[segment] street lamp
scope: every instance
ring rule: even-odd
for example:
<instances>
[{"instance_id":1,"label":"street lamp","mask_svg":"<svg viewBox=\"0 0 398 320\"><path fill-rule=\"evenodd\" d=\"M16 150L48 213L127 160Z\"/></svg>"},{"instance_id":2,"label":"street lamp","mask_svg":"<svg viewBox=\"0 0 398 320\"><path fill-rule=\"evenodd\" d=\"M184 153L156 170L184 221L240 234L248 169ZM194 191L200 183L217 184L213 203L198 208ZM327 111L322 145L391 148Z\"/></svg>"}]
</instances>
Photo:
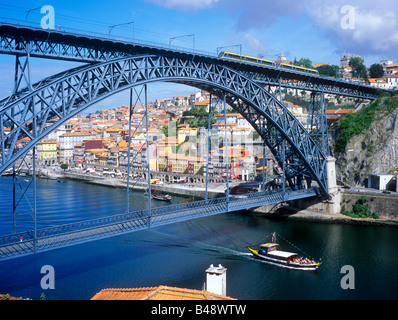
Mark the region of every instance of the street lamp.
<instances>
[{"instance_id":1,"label":"street lamp","mask_svg":"<svg viewBox=\"0 0 398 320\"><path fill-rule=\"evenodd\" d=\"M27 17L31 11L35 11L36 10L41 9L41 7L37 7L39 8L36 8L25 11L25 25L27 21Z\"/></svg>"},{"instance_id":2,"label":"street lamp","mask_svg":"<svg viewBox=\"0 0 398 320\"><path fill-rule=\"evenodd\" d=\"M220 51L220 49L228 48L233 47L239 47L240 51L240 55L242 55L242 46L241 44L238 44L234 45L220 47L217 47L217 57Z\"/></svg>"},{"instance_id":3,"label":"street lamp","mask_svg":"<svg viewBox=\"0 0 398 320\"><path fill-rule=\"evenodd\" d=\"M185 37L192 37L193 41L193 54L195 50L195 35L193 34L189 34L187 35L178 36L170 38L169 39L169 48L171 48L171 42L175 39Z\"/></svg>"},{"instance_id":4,"label":"street lamp","mask_svg":"<svg viewBox=\"0 0 398 320\"><path fill-rule=\"evenodd\" d=\"M113 25L108 27L108 35L110 38L111 30L114 28L118 26L125 25L127 25L132 24L133 26L133 42L135 42L135 27L134 29L135 22L133 21L131 22L130 22L119 24Z\"/></svg>"}]
</instances>

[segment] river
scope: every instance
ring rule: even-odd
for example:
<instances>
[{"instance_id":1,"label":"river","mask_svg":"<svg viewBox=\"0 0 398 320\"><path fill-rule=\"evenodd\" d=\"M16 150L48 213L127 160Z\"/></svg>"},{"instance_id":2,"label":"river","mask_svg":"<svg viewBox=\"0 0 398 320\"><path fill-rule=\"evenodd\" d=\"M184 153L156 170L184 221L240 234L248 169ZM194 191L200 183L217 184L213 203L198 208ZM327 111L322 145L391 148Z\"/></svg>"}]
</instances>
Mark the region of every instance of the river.
<instances>
[{"instance_id":1,"label":"river","mask_svg":"<svg viewBox=\"0 0 398 320\"><path fill-rule=\"evenodd\" d=\"M238 212L207 217L91 242L0 262L0 293L37 300L44 293L46 300L88 300L103 288L122 288L145 287L164 285L201 290L206 278L205 270L212 264L221 264L227 268L227 296L245 300L302 299L331 299L335 300L358 299L378 299L389 300L398 298L398 259L397 254L398 228L347 225L285 220L272 220L246 212ZM126 192L121 188L107 187L65 180L61 184L53 180L38 179L37 198L37 219L39 228L120 213L126 210ZM303 252L316 259L322 259L323 263L317 271L290 270L264 263L250 255L245 246L255 246L268 240L272 232L278 233L282 249L299 253ZM12 177L0 177L0 235L12 233ZM40 283L43 276L40 272L43 265L51 265L55 272L55 289L42 289ZM17 216L17 232L33 226L29 214L20 210ZM353 272L349 274L354 289L342 289L341 280L347 275L341 272L342 266L353 266ZM143 194L132 192L130 200L131 206L138 209L146 206L147 200ZM169 204L152 200L152 207ZM28 201L23 201L20 208L29 208ZM173 203L187 200L174 196ZM285 239L297 246L300 251L290 245ZM21 184L28 183L20 178Z\"/></svg>"}]
</instances>

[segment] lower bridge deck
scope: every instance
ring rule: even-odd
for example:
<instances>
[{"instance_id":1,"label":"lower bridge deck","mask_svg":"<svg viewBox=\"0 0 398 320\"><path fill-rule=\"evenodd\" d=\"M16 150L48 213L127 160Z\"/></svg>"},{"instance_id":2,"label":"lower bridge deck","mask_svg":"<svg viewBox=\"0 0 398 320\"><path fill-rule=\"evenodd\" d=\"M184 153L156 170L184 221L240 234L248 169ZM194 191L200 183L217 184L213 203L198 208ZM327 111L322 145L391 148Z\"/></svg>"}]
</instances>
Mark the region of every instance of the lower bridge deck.
<instances>
[{"instance_id":1,"label":"lower bridge deck","mask_svg":"<svg viewBox=\"0 0 398 320\"><path fill-rule=\"evenodd\" d=\"M236 197L224 197L208 200L197 201L183 204L171 205L158 208L142 210L96 219L40 229L7 235L0 236L0 260L5 260L35 253L43 252L59 248L101 239L169 224L217 214L256 208L264 205L273 204L304 198L312 197L320 195L317 188L294 190L286 188L285 192L280 189L244 195Z\"/></svg>"}]
</instances>

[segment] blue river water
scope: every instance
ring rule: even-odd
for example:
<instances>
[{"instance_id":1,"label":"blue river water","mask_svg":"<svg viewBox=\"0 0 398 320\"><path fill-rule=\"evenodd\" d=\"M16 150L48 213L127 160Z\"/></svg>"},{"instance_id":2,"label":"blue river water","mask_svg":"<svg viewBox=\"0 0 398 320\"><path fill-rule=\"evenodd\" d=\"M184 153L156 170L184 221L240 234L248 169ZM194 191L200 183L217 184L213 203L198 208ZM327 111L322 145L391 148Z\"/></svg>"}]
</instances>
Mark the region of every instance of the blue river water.
<instances>
[{"instance_id":1,"label":"blue river water","mask_svg":"<svg viewBox=\"0 0 398 320\"><path fill-rule=\"evenodd\" d=\"M212 264L221 264L227 268L227 296L247 300L298 299L325 300L378 299L389 300L398 298L398 259L397 254L398 228L363 226L280 220L272 220L246 212L238 212L207 217L91 242L0 262L0 293L37 300L44 293L47 300L88 300L103 288L123 288L146 287L164 285L201 290L206 278L205 270ZM38 228L123 213L126 209L126 189L99 186L73 181L58 181L38 179L37 214ZM322 259L323 263L317 271L291 270L267 264L251 256L245 246L255 246L268 240L272 231L280 235L279 242L283 250L307 254L316 259ZM0 177L0 235L11 233L13 228L12 209L12 177ZM16 222L16 232L34 227L28 210L33 201L28 194L21 203ZM44 290L40 284L43 274L39 273L44 264L53 266L55 273L55 288ZM130 199L131 209L145 207L148 201L142 193L132 193ZM342 266L353 266L351 282L353 289L343 289L341 285L342 278L347 274L341 272ZM152 200L152 206L169 205L166 203ZM187 199L173 196L173 202L178 203ZM283 239L299 247L300 252ZM20 184L29 183L22 178Z\"/></svg>"}]
</instances>

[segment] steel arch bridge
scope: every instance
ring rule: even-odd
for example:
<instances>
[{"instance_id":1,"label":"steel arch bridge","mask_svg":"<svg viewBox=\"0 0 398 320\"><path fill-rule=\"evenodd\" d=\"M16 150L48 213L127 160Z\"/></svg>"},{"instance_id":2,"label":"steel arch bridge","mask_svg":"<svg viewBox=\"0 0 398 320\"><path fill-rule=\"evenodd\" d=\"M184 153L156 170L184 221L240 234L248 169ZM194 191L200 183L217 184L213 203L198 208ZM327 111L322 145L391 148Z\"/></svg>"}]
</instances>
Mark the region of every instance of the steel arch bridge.
<instances>
[{"instance_id":1,"label":"steel arch bridge","mask_svg":"<svg viewBox=\"0 0 398 320\"><path fill-rule=\"evenodd\" d=\"M372 99L376 98L375 88L322 77L315 77L263 67L253 66L240 62L225 61L215 56L114 40L4 24L0 23L0 54L16 55L14 92L0 102L0 175L50 133L81 111L102 100L127 89L160 81L184 84L205 90L221 98L247 119L263 139L283 170L287 186L282 190L264 191L250 195L243 199L226 197L152 209L143 210L92 220L37 230L34 210L34 230L0 236L0 260L57 248L184 220L293 200L321 195L323 199L329 198L326 154L303 126L265 86L293 88L324 94L329 93L359 98ZM54 75L32 84L29 78L29 57L35 57L79 62L85 65ZM316 181L318 187L307 187L304 182L309 180ZM17 147L17 141L23 138L28 143L22 147ZM5 134L5 127L11 130Z\"/></svg>"},{"instance_id":2,"label":"steel arch bridge","mask_svg":"<svg viewBox=\"0 0 398 320\"><path fill-rule=\"evenodd\" d=\"M263 138L274 155L282 163L282 154L281 150L283 141L287 142L292 152L286 152L286 178L293 186L305 176L317 181L323 195L328 196L326 169L326 159L320 148L301 124L276 97L256 83L229 67L204 61L159 55L142 55L114 59L109 61L81 67L53 76L33 85L33 91L21 91L12 96L0 101L0 123L12 123L10 133L1 139L1 161L0 174L14 163L56 128L78 113L101 100L131 87L158 81L181 83L203 89L218 95L226 94L227 102L246 118ZM24 147L16 149L17 140L27 137L29 141ZM46 126L51 119L54 124Z\"/></svg>"}]
</instances>

